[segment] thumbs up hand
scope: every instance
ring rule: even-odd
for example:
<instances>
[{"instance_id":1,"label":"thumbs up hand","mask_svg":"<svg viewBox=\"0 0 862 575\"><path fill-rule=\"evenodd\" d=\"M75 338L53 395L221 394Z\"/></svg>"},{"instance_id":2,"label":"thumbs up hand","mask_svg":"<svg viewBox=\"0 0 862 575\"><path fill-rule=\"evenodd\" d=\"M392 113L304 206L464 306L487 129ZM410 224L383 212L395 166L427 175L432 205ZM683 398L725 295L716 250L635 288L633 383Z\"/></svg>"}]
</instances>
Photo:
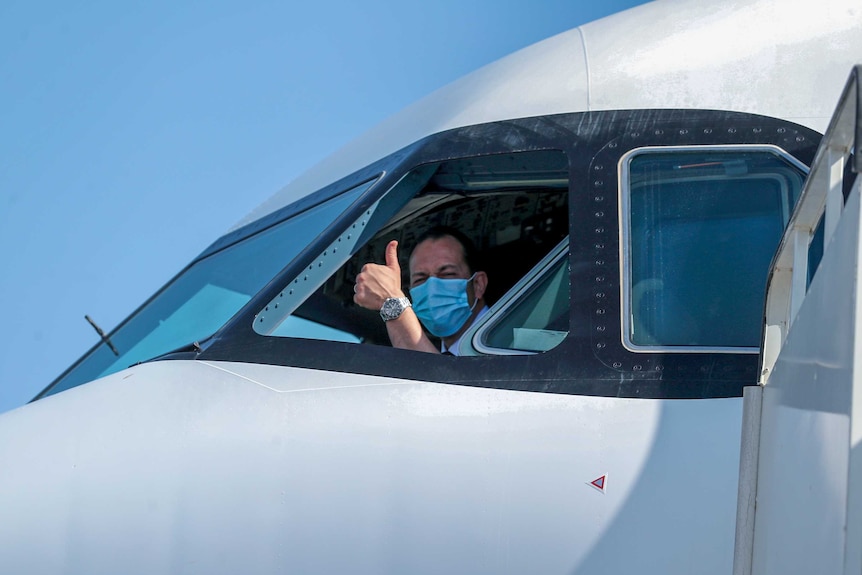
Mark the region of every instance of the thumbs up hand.
<instances>
[{"instance_id":1,"label":"thumbs up hand","mask_svg":"<svg viewBox=\"0 0 862 575\"><path fill-rule=\"evenodd\" d=\"M401 271L397 254L398 242L394 240L387 245L385 252L385 265L369 263L365 264L356 279L356 283L354 287L354 302L362 307L376 311L381 309L385 299L390 298L404 297L404 293L401 288Z\"/></svg>"}]
</instances>

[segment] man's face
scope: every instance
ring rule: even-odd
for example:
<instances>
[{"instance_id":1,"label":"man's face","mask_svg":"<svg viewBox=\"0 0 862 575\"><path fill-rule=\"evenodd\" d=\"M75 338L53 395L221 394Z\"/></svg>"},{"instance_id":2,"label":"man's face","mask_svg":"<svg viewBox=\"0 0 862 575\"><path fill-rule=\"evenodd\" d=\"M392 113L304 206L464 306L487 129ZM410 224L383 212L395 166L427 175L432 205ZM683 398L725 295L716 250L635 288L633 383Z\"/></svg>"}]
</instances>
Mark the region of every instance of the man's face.
<instances>
[{"instance_id":1,"label":"man's face","mask_svg":"<svg viewBox=\"0 0 862 575\"><path fill-rule=\"evenodd\" d=\"M410 281L410 288L423 284L429 277L436 277L442 279L466 279L471 276L471 272L465 260L463 248L459 242L450 236L444 236L438 239L428 239L417 245L412 254L409 261Z\"/></svg>"}]
</instances>

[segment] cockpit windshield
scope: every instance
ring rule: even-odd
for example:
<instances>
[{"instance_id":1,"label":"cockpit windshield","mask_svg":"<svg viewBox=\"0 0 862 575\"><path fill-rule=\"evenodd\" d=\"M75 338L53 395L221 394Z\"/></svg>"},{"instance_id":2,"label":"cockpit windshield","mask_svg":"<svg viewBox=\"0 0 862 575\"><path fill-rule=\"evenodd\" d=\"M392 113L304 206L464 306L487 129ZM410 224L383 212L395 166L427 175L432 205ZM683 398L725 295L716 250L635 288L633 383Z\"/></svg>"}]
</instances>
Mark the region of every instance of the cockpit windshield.
<instances>
[{"instance_id":1,"label":"cockpit windshield","mask_svg":"<svg viewBox=\"0 0 862 575\"><path fill-rule=\"evenodd\" d=\"M335 197L291 217L267 229L198 260L166 286L107 337L116 350L117 355L104 343L97 345L76 364L41 393L37 398L45 397L110 374L209 337L217 330L341 213L373 184L374 180L359 185ZM309 321L294 329L317 329Z\"/></svg>"}]
</instances>

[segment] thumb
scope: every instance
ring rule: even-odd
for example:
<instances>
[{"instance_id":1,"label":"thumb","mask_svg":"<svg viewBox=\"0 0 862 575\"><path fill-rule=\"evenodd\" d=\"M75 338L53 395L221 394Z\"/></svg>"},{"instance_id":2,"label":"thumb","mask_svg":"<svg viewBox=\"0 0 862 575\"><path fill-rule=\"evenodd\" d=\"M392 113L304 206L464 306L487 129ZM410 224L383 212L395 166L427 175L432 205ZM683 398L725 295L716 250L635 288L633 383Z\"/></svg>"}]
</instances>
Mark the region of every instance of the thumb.
<instances>
[{"instance_id":1,"label":"thumb","mask_svg":"<svg viewBox=\"0 0 862 575\"><path fill-rule=\"evenodd\" d=\"M385 265L395 271L400 275L401 269L398 260L397 250L398 244L397 240L393 240L386 246L385 253Z\"/></svg>"}]
</instances>

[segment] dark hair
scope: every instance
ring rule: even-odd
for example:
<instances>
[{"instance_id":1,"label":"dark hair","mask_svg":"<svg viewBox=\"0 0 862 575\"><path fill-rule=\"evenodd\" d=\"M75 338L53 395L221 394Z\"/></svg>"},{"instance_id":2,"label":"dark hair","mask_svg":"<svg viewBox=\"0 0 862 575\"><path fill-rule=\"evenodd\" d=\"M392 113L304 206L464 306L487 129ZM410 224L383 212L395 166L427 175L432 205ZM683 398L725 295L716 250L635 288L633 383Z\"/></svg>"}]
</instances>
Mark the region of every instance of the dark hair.
<instances>
[{"instance_id":1,"label":"dark hair","mask_svg":"<svg viewBox=\"0 0 862 575\"><path fill-rule=\"evenodd\" d=\"M445 237L451 237L457 241L462 247L464 258L470 272L471 273L482 270L478 252L473 242L462 232L454 228L440 225L432 227L419 236L413 248L415 250L416 246L427 240L438 240Z\"/></svg>"}]
</instances>

